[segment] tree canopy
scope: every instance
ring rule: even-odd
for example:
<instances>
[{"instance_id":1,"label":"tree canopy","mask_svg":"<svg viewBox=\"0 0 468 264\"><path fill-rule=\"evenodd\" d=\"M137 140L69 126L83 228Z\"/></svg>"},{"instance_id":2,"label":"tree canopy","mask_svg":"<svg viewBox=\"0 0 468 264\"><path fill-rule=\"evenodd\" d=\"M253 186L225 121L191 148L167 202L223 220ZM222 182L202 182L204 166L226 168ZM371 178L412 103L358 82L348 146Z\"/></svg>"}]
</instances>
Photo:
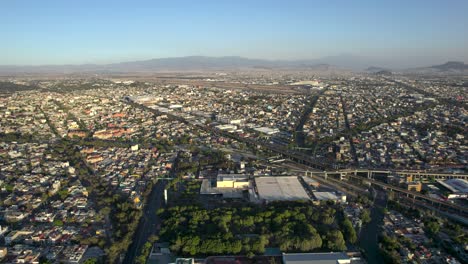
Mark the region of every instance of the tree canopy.
<instances>
[{"instance_id":1,"label":"tree canopy","mask_svg":"<svg viewBox=\"0 0 468 264\"><path fill-rule=\"evenodd\" d=\"M308 202L276 202L265 206L247 205L239 207L222 207L210 210L195 205L175 206L158 212L163 219L162 228L160 234L160 240L170 242L172 251L182 255L199 256L227 254L243 254L250 255L263 253L266 247L278 247L285 252L306 252L323 249L332 250L346 250L345 240L339 226L335 220L336 210L327 206L315 206ZM352 232L347 230L347 234Z\"/></svg>"}]
</instances>

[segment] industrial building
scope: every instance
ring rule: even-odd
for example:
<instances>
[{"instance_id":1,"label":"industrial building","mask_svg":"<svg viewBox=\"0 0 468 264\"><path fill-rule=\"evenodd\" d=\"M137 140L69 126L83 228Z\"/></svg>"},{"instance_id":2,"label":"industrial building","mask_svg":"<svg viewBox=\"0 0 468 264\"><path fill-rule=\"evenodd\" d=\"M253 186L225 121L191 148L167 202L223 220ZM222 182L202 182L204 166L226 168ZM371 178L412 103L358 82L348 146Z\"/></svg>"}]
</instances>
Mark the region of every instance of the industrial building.
<instances>
[{"instance_id":1,"label":"industrial building","mask_svg":"<svg viewBox=\"0 0 468 264\"><path fill-rule=\"evenodd\" d=\"M233 131L237 130L237 126L232 124L223 124L221 125L217 125L216 128L223 131L233 132Z\"/></svg>"},{"instance_id":2,"label":"industrial building","mask_svg":"<svg viewBox=\"0 0 468 264\"><path fill-rule=\"evenodd\" d=\"M310 198L302 185L299 181L297 176L279 176L275 177L256 177L255 182L259 199L268 202L268 201L301 200L309 200Z\"/></svg>"},{"instance_id":3,"label":"industrial building","mask_svg":"<svg viewBox=\"0 0 468 264\"><path fill-rule=\"evenodd\" d=\"M200 194L205 195L218 195L224 198L243 198L243 191L249 189L251 185L249 179L248 175L242 174L219 174L216 179L216 183L208 179L203 179L200 190Z\"/></svg>"},{"instance_id":4,"label":"industrial building","mask_svg":"<svg viewBox=\"0 0 468 264\"><path fill-rule=\"evenodd\" d=\"M462 179L447 179L449 180L442 181L438 181L442 186L446 188L452 193L448 195L449 200L450 199L468 198L468 183L466 180Z\"/></svg>"},{"instance_id":5,"label":"industrial building","mask_svg":"<svg viewBox=\"0 0 468 264\"><path fill-rule=\"evenodd\" d=\"M262 133L266 135L269 135L270 136L280 132L281 131L277 128L260 127L256 127L255 129L254 127L254 130L260 133Z\"/></svg>"},{"instance_id":6,"label":"industrial building","mask_svg":"<svg viewBox=\"0 0 468 264\"><path fill-rule=\"evenodd\" d=\"M319 202L322 201L333 201L337 202L346 203L346 195L333 192L322 192L314 191L313 194L315 198L315 200Z\"/></svg>"},{"instance_id":7,"label":"industrial building","mask_svg":"<svg viewBox=\"0 0 468 264\"><path fill-rule=\"evenodd\" d=\"M320 183L317 181L309 177L302 177L302 178L306 184L314 188L316 188L320 187Z\"/></svg>"},{"instance_id":8,"label":"industrial building","mask_svg":"<svg viewBox=\"0 0 468 264\"><path fill-rule=\"evenodd\" d=\"M218 175L217 176L216 187L221 188L245 188L249 186L249 179L248 175L242 174L220 174Z\"/></svg>"},{"instance_id":9,"label":"industrial building","mask_svg":"<svg viewBox=\"0 0 468 264\"><path fill-rule=\"evenodd\" d=\"M333 252L329 253L283 253L283 263L286 264L350 264L351 260L349 256L342 252Z\"/></svg>"}]
</instances>

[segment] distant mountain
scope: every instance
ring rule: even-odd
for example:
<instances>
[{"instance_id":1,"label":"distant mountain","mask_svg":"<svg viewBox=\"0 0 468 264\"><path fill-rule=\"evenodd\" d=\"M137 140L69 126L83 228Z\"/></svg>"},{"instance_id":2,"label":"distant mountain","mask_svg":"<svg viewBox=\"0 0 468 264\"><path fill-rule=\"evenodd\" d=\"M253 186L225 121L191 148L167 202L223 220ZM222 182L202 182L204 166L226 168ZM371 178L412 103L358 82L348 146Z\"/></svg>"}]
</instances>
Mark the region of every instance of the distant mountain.
<instances>
[{"instance_id":1,"label":"distant mountain","mask_svg":"<svg viewBox=\"0 0 468 264\"><path fill-rule=\"evenodd\" d=\"M234 69L258 67L279 67L284 66L279 62L256 59L251 59L233 56L225 57L190 56L188 57L164 58L140 61L126 62L114 64L110 64L105 66L111 69L115 69L135 71L171 71L178 70L182 71L193 70L213 70Z\"/></svg>"},{"instance_id":2,"label":"distant mountain","mask_svg":"<svg viewBox=\"0 0 468 264\"><path fill-rule=\"evenodd\" d=\"M99 65L95 64L77 65L55 65L33 66L0 66L0 74L45 73L61 73L65 74L74 73L126 73L149 72L165 72L188 71L247 70L303 70L323 72L338 72L343 71L350 72L342 67L328 64L318 60L274 60L252 59L235 56L221 57L190 56L186 57L162 58L148 60L136 61Z\"/></svg>"},{"instance_id":3,"label":"distant mountain","mask_svg":"<svg viewBox=\"0 0 468 264\"><path fill-rule=\"evenodd\" d=\"M390 70L385 68L372 66L370 65L383 65L384 63L380 61L375 61L370 58L344 54L342 55L325 57L320 59L300 60L276 60L254 59L240 57L236 56L218 57L196 56L164 58L108 64L58 65L30 66L0 66L0 75L40 74L106 74L129 73L175 72L185 72L247 70L257 71L274 70L301 70L322 73L348 73L352 71L366 71L372 73L381 72L385 74ZM467 65L461 62L448 62L441 65L405 70L402 72L415 73L464 73L468 71Z\"/></svg>"},{"instance_id":4,"label":"distant mountain","mask_svg":"<svg viewBox=\"0 0 468 264\"><path fill-rule=\"evenodd\" d=\"M349 54L339 54L341 55L323 57L315 60L314 59L315 63L328 64L355 71L361 71L373 65L382 65L386 63L371 57L360 56Z\"/></svg>"},{"instance_id":5,"label":"distant mountain","mask_svg":"<svg viewBox=\"0 0 468 264\"><path fill-rule=\"evenodd\" d=\"M440 69L438 70L447 71L457 70L461 71L468 70L468 65L462 62L452 61L450 61L446 63L441 65L431 66L431 68Z\"/></svg>"},{"instance_id":6,"label":"distant mountain","mask_svg":"<svg viewBox=\"0 0 468 264\"><path fill-rule=\"evenodd\" d=\"M405 73L426 74L448 74L446 75L455 74L468 74L468 65L463 62L454 61L450 61L445 63L444 64L418 68L408 69L404 71Z\"/></svg>"},{"instance_id":7,"label":"distant mountain","mask_svg":"<svg viewBox=\"0 0 468 264\"><path fill-rule=\"evenodd\" d=\"M380 67L372 66L370 67L368 67L365 71L365 72L372 73L377 73L383 71L390 71L389 69Z\"/></svg>"},{"instance_id":8,"label":"distant mountain","mask_svg":"<svg viewBox=\"0 0 468 264\"><path fill-rule=\"evenodd\" d=\"M383 70L379 71L372 74L383 76L389 76L393 74L391 71L386 70Z\"/></svg>"}]
</instances>

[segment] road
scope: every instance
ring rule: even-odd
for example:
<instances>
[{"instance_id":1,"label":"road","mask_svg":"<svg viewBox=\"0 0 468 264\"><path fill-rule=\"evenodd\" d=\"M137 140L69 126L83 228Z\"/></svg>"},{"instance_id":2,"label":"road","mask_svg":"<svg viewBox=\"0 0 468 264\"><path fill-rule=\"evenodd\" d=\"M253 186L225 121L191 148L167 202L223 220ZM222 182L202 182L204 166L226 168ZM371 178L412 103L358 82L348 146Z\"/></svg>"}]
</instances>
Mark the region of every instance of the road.
<instances>
[{"instance_id":1,"label":"road","mask_svg":"<svg viewBox=\"0 0 468 264\"><path fill-rule=\"evenodd\" d=\"M308 165L315 168L321 169L321 170L334 167L333 165L329 160L322 158L313 158L308 155L301 152L296 151L285 148L269 142L259 141L255 139L242 137L238 134L220 130L210 126L206 125L192 123L187 120L183 117L175 114L169 113L162 113L172 120L176 120L185 124L188 124L212 134L229 138L255 146L262 146L263 148L276 153L297 161L300 163ZM128 99L123 99L123 103L124 102L130 105L159 115L162 114L158 110L147 107L147 106L136 103Z\"/></svg>"},{"instance_id":2,"label":"road","mask_svg":"<svg viewBox=\"0 0 468 264\"><path fill-rule=\"evenodd\" d=\"M327 88L322 89L318 94L312 97L311 98L302 115L296 127L295 131L295 135L296 145L301 148L305 147L305 140L306 136L305 136L303 127L309 118L309 116L316 104L320 96L321 96L327 91L329 87L325 87Z\"/></svg>"},{"instance_id":3,"label":"road","mask_svg":"<svg viewBox=\"0 0 468 264\"><path fill-rule=\"evenodd\" d=\"M359 164L356 149L353 140L353 133L350 133L347 137L349 141L350 147L350 151L352 155L353 160L355 165L358 166ZM346 129L349 131L352 131L352 128L350 126L348 116L347 108L346 103L342 96L340 96L340 100L342 105L343 115L345 122Z\"/></svg>"},{"instance_id":4,"label":"road","mask_svg":"<svg viewBox=\"0 0 468 264\"><path fill-rule=\"evenodd\" d=\"M143 246L151 235L158 233L160 225L161 219L157 216L156 211L160 208L164 206L164 200L163 195L164 191L167 181L163 180L159 180L154 186L148 198L147 203L144 209L143 215L140 220L139 224L134 236L133 241L128 250L125 256L123 263L134 263L136 258L141 252Z\"/></svg>"},{"instance_id":5,"label":"road","mask_svg":"<svg viewBox=\"0 0 468 264\"><path fill-rule=\"evenodd\" d=\"M380 190L374 189L374 205L371 211L371 222L364 226L361 231L359 235L359 246L364 250L368 263L383 263L383 258L380 252L378 245L378 236L381 230L381 227L383 223L384 214L383 213L382 208L384 208L386 204L386 197L385 192Z\"/></svg>"}]
</instances>

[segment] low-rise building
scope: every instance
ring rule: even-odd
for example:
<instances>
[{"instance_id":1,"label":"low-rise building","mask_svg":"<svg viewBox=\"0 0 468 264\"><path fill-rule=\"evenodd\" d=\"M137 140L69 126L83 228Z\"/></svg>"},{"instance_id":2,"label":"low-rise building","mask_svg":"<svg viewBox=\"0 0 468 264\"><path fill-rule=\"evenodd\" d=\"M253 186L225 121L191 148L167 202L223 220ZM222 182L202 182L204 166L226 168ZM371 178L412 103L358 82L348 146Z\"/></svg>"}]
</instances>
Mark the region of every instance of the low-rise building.
<instances>
[{"instance_id":1,"label":"low-rise building","mask_svg":"<svg viewBox=\"0 0 468 264\"><path fill-rule=\"evenodd\" d=\"M216 187L221 188L245 188L249 186L249 176L244 174L219 174L217 177L217 183Z\"/></svg>"}]
</instances>

